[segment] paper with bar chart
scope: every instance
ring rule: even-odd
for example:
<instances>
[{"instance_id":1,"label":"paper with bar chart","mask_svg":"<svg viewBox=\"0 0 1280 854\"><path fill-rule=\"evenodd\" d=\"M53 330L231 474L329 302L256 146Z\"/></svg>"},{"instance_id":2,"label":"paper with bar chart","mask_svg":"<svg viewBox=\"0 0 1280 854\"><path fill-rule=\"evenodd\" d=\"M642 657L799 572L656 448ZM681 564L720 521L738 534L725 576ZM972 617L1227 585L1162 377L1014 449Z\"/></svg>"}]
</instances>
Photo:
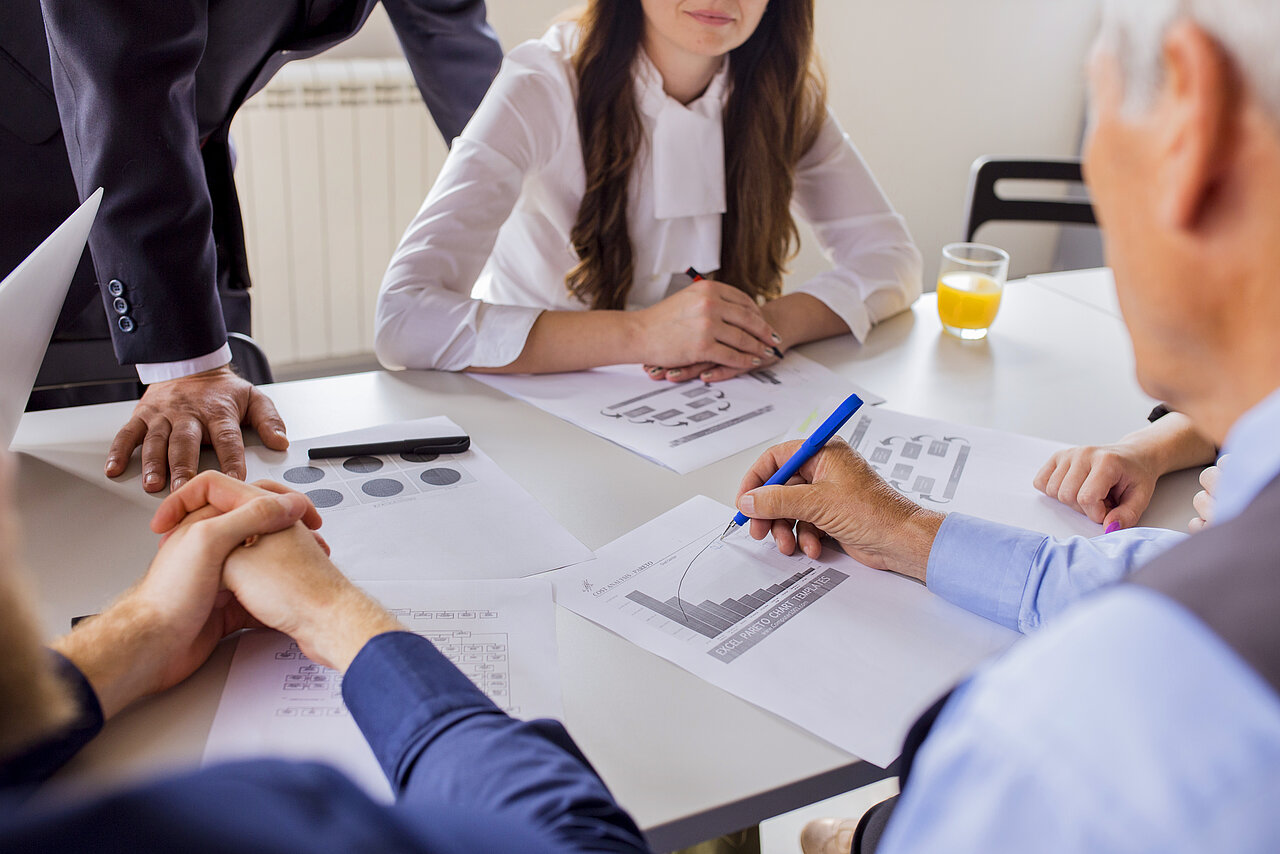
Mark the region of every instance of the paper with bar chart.
<instances>
[{"instance_id":1,"label":"paper with bar chart","mask_svg":"<svg viewBox=\"0 0 1280 854\"><path fill-rule=\"evenodd\" d=\"M399 454L308 460L307 449L314 447L457 435L465 432L445 416L384 425L337 435L294 440L285 453L259 447L245 448L249 481L264 478L281 482L309 496L324 518L321 532L333 550L332 559L348 576L359 580L494 578L520 577L588 559L593 553L558 523L545 509L474 444L464 454L446 455ZM502 519L503 538L492 537L494 519Z\"/></svg>"},{"instance_id":2,"label":"paper with bar chart","mask_svg":"<svg viewBox=\"0 0 1280 854\"><path fill-rule=\"evenodd\" d=\"M362 585L408 628L428 639L499 706L517 718L562 717L558 672L554 607L550 583L539 578L494 581L436 582L373 582ZM267 756L325 762L339 768L374 796L389 802L392 794L383 772L341 699L342 675L310 660L286 635L261 630L240 636L206 746L204 760L210 762Z\"/></svg>"},{"instance_id":3,"label":"paper with bar chart","mask_svg":"<svg viewBox=\"0 0 1280 854\"><path fill-rule=\"evenodd\" d=\"M558 603L718 686L882 767L895 759L909 726L924 709L986 658L1005 649L1018 635L946 602L912 580L868 568L829 548L819 561L779 554L771 539L755 542L742 529L716 542L735 510L700 495L598 550L596 559L552 574Z\"/></svg>"},{"instance_id":4,"label":"paper with bar chart","mask_svg":"<svg viewBox=\"0 0 1280 854\"><path fill-rule=\"evenodd\" d=\"M806 357L793 353L774 366L714 384L693 381L678 384L650 379L638 365L611 366L587 371L548 375L473 375L478 380L622 446L679 473L686 473L778 436L795 420L796 412L811 405L812 400L857 393L870 405L884 400Z\"/></svg>"}]
</instances>

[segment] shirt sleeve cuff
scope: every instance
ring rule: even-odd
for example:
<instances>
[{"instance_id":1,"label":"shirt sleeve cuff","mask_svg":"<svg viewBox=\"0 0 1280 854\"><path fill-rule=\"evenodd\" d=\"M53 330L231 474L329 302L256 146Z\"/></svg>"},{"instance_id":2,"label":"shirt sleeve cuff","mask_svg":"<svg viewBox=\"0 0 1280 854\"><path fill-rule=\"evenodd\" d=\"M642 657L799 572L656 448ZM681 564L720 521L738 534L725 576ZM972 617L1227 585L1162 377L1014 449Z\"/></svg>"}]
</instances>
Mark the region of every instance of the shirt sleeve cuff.
<instances>
[{"instance_id":1,"label":"shirt sleeve cuff","mask_svg":"<svg viewBox=\"0 0 1280 854\"><path fill-rule=\"evenodd\" d=\"M141 383L146 384L176 379L215 369L231 363L230 345L225 343L218 350L197 358L172 362L154 363L138 363L136 367Z\"/></svg>"},{"instance_id":2,"label":"shirt sleeve cuff","mask_svg":"<svg viewBox=\"0 0 1280 854\"><path fill-rule=\"evenodd\" d=\"M479 306L476 321L477 333L473 352L468 362L470 367L487 368L503 367L512 363L522 354L532 327L545 309L532 307L483 303Z\"/></svg>"},{"instance_id":3,"label":"shirt sleeve cuff","mask_svg":"<svg viewBox=\"0 0 1280 854\"><path fill-rule=\"evenodd\" d=\"M858 290L834 272L822 274L810 280L798 288L794 292L807 294L819 300L848 326L850 331L859 342L864 341L872 326L872 319Z\"/></svg>"},{"instance_id":4,"label":"shirt sleeve cuff","mask_svg":"<svg viewBox=\"0 0 1280 854\"><path fill-rule=\"evenodd\" d=\"M382 633L370 640L357 655L345 674L342 685L343 699L396 791L406 782L414 759L426 743L460 717L477 713L504 713L426 639L406 631Z\"/></svg>"},{"instance_id":5,"label":"shirt sleeve cuff","mask_svg":"<svg viewBox=\"0 0 1280 854\"><path fill-rule=\"evenodd\" d=\"M70 721L44 739L0 764L0 791L11 788L35 786L49 777L70 759L103 728L104 716L97 696L88 680L74 663L56 651L48 650L51 669L66 688L71 698L74 714Z\"/></svg>"},{"instance_id":6,"label":"shirt sleeve cuff","mask_svg":"<svg viewBox=\"0 0 1280 854\"><path fill-rule=\"evenodd\" d=\"M1048 538L1043 534L952 512L944 521L933 544L926 571L927 585L934 592L951 602L971 612L1018 631L1021 604L1036 553Z\"/></svg>"}]
</instances>

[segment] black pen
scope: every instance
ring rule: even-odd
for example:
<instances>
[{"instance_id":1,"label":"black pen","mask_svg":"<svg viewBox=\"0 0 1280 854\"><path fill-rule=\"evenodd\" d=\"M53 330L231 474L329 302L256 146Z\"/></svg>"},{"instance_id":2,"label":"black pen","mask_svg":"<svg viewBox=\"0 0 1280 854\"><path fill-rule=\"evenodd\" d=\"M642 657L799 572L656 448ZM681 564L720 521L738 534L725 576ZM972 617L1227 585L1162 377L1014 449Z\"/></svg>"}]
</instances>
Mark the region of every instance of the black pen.
<instances>
[{"instance_id":1,"label":"black pen","mask_svg":"<svg viewBox=\"0 0 1280 854\"><path fill-rule=\"evenodd\" d=\"M312 460L348 456L367 455L372 456L392 454L408 454L431 455L463 453L469 449L470 439L468 435L457 436L410 439L313 448L308 450L308 458Z\"/></svg>"},{"instance_id":2,"label":"black pen","mask_svg":"<svg viewBox=\"0 0 1280 854\"><path fill-rule=\"evenodd\" d=\"M704 280L706 278L694 268L690 267L686 270L686 274L690 277L693 282ZM777 346L770 346L769 349L773 355L780 359L784 357L783 353Z\"/></svg>"}]
</instances>

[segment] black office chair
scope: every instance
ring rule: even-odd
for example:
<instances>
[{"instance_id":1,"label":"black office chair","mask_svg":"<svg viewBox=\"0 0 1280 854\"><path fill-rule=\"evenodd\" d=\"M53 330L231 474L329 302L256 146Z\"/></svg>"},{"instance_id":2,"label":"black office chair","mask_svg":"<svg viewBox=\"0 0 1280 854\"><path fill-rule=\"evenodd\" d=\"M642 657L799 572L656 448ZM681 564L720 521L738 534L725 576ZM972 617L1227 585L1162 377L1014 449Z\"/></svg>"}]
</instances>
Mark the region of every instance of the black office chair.
<instances>
[{"instance_id":1,"label":"black office chair","mask_svg":"<svg viewBox=\"0 0 1280 854\"><path fill-rule=\"evenodd\" d=\"M971 242L979 228L988 222L1042 222L1068 224L1096 225L1097 221L1089 199L1006 199L996 193L996 183L1002 180L1033 180L1082 183L1082 172L1079 158L1045 160L981 157L972 164L965 204L966 216L963 240Z\"/></svg>"},{"instance_id":2,"label":"black office chair","mask_svg":"<svg viewBox=\"0 0 1280 854\"><path fill-rule=\"evenodd\" d=\"M273 374L267 356L258 343L248 335L233 331L228 333L228 341L231 351L231 366L239 375L254 385L260 385L274 382Z\"/></svg>"}]
</instances>

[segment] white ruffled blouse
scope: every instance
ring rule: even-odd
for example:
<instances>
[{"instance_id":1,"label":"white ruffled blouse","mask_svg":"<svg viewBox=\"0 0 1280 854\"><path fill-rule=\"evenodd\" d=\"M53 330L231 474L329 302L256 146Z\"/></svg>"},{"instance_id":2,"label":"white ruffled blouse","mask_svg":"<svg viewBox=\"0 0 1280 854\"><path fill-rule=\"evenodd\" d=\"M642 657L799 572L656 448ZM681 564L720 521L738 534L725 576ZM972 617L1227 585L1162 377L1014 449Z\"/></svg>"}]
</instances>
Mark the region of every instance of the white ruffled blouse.
<instances>
[{"instance_id":1,"label":"white ruffled blouse","mask_svg":"<svg viewBox=\"0 0 1280 854\"><path fill-rule=\"evenodd\" d=\"M586 310L586 306L566 290L565 275L578 261L569 238L584 193L585 177L575 109L576 82L571 62L578 32L574 24L559 24L539 40L524 43L510 53L475 115L454 144L437 180L392 257L378 296L375 340L378 357L385 366L450 370L508 365L521 354L532 325L542 310ZM682 274L690 266L705 272L719 268L722 213L726 210L722 113L729 85L727 60L701 97L686 106L665 94L659 71L641 50L636 63L636 98L648 144L642 147L630 183L627 215L636 269L627 307L651 306L688 281ZM908 307L921 292L921 260L901 217L897 215L830 112L817 140L797 166L793 206L812 226L833 268L796 288L819 299L844 320L860 341L874 323Z\"/></svg>"}]
</instances>

